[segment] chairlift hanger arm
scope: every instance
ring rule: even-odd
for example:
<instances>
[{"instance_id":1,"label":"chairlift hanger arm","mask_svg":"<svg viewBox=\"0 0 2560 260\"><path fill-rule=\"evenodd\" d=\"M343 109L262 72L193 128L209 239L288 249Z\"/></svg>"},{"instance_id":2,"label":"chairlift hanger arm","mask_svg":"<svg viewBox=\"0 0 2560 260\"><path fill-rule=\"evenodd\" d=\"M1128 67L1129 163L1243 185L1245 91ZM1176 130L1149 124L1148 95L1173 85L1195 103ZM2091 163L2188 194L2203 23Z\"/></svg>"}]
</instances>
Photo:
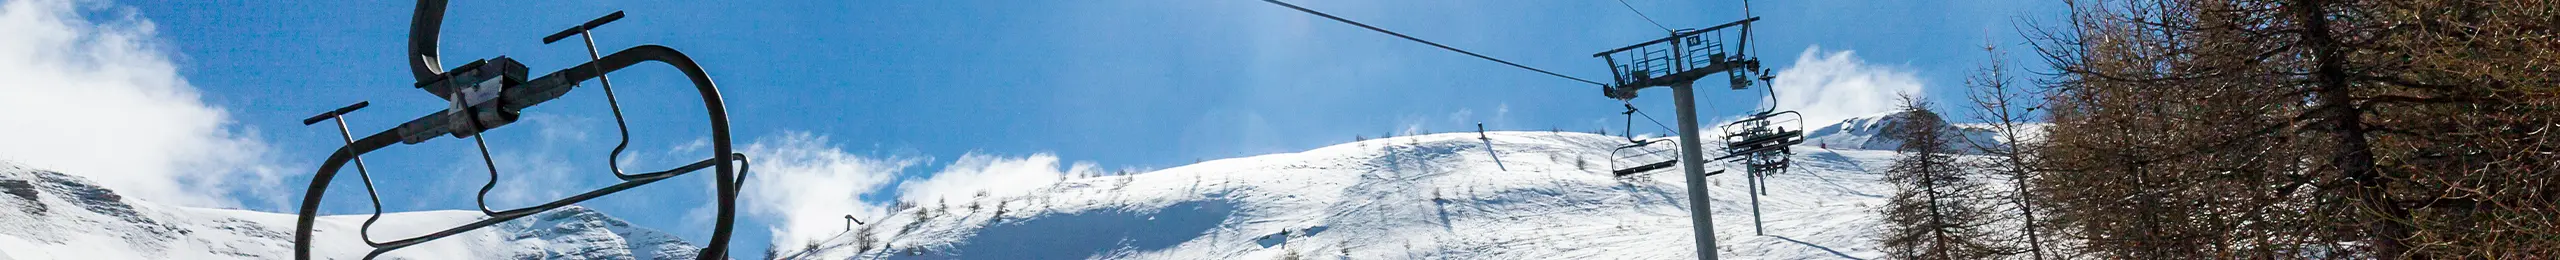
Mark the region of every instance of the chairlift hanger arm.
<instances>
[{"instance_id":1,"label":"chairlift hanger arm","mask_svg":"<svg viewBox=\"0 0 2560 260\"><path fill-rule=\"evenodd\" d=\"M443 68L440 64L438 44L441 25L447 4L445 0L419 0L414 12L409 35L409 66L417 82L429 82L443 74Z\"/></svg>"}]
</instances>

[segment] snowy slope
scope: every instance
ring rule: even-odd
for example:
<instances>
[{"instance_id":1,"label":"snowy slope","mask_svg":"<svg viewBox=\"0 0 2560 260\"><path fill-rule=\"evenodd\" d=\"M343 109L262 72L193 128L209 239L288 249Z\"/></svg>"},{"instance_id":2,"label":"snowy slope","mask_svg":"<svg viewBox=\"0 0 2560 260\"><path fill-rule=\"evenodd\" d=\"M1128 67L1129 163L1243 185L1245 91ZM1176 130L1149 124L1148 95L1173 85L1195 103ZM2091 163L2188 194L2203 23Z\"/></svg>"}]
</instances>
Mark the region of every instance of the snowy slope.
<instances>
[{"instance_id":1,"label":"snowy slope","mask_svg":"<svg viewBox=\"0 0 2560 260\"><path fill-rule=\"evenodd\" d=\"M295 215L252 211L171 206L126 198L79 177L0 162L0 201L0 259L291 259ZM691 259L699 249L669 234L631 226L620 220L580 207L569 207L389 253L385 259ZM413 236L482 218L476 211L450 210L385 214L373 231L374 239L385 241ZM359 258L368 250L354 233L367 215L321 216L317 224L315 256L345 259Z\"/></svg>"},{"instance_id":2,"label":"snowy slope","mask_svg":"<svg viewBox=\"0 0 2560 260\"><path fill-rule=\"evenodd\" d=\"M1375 139L1292 153L1219 160L1140 174L1070 180L1025 196L989 198L904 209L866 227L870 232L847 232L808 248L782 248L784 257L806 259L1280 259L1293 254L1306 259L1692 259L1694 255L1684 186L1676 168L1625 179L1609 176L1610 149L1627 141L1618 137L1579 133L1491 132L1489 142L1468 132ZM1870 235L1881 231L1876 212L1892 188L1879 175L1894 155L1890 150L1821 149L1810 143L1797 147L1797 170L1771 178L1768 194L1760 200L1768 236L1753 234L1751 208L1742 173L1729 173L1708 178L1720 255L1728 259L1825 259L1881 257ZM1844 132L1833 138L1864 138L1860 132ZM1737 169L1735 164L1709 164L1716 169Z\"/></svg>"}]
</instances>

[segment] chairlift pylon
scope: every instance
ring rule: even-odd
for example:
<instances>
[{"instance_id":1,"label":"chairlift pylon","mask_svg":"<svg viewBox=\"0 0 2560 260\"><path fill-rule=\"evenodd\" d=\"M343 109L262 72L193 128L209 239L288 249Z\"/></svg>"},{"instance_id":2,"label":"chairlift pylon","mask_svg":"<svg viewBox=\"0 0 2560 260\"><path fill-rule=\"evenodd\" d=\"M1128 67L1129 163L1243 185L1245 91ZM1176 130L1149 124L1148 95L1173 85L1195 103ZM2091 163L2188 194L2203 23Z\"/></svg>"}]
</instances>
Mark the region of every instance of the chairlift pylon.
<instances>
[{"instance_id":1,"label":"chairlift pylon","mask_svg":"<svg viewBox=\"0 0 2560 260\"><path fill-rule=\"evenodd\" d=\"M1749 47L1752 23L1761 19L1749 14L1746 0L1744 19L1699 29L1671 30L1670 36L1593 54L1608 63L1615 82L1605 83L1577 78L1481 55L1275 0L1263 1L1412 41L1487 60L1563 78L1599 85L1604 97L1624 101L1634 99L1639 90L1654 87L1671 88L1680 129L1675 130L1681 141L1668 143L1678 145L1680 159L1613 170L1622 176L1653 169L1668 168L1670 163L1682 165L1687 196L1692 203L1709 202L1706 177L1724 171L1705 172L1703 153L1693 83L1714 73L1728 73L1728 81L1734 89L1746 89L1751 85L1744 74L1759 71L1764 82L1769 79L1755 54L1757 49ZM1693 204L1689 211L1697 258L1715 260L1717 252L1710 207ZM1634 140L1630 134L1631 145L1613 149L1613 169L1619 152L1658 143ZM1721 40L1725 28L1739 28L1739 37L1732 41ZM1709 38L1708 33L1715 33L1716 38Z\"/></svg>"},{"instance_id":2,"label":"chairlift pylon","mask_svg":"<svg viewBox=\"0 0 2560 260\"><path fill-rule=\"evenodd\" d=\"M449 103L446 109L361 138L352 138L341 121L343 144L318 169L304 195L294 235L295 259L312 259L314 225L329 183L347 161L356 160L376 214L356 230L371 249L363 258L370 259L395 250L510 221L704 169L713 169L716 211L710 239L704 243L698 259L725 259L736 215L736 200L749 166L746 155L734 152L727 114L718 89L703 68L683 53L659 45L642 45L599 56L595 50L592 36L585 36L591 61L532 78L524 65L504 56L474 61L446 72L439 64L437 46L446 3L442 0L419 0L410 29L409 63L418 87ZM709 118L711 157L663 171L624 175L617 166L614 175L622 182L533 206L502 210L490 210L484 199L479 206L487 218L422 235L385 242L371 240L368 231L379 217L380 197L373 192L370 177L359 156L396 144L415 144L446 136L473 139L490 170L491 182L482 188L482 198L497 180L494 162L487 150L481 133L515 122L523 109L561 97L587 79L603 80L605 74L645 62L657 62L672 66L690 80L700 94ZM547 44L572 35L587 35L589 30L624 17L617 11L543 39ZM306 125L343 116L366 105L362 102L305 120ZM627 125L623 143L615 148L616 158L628 141ZM623 120L617 103L614 108L618 127ZM609 83L605 83L609 102L613 99Z\"/></svg>"}]
</instances>

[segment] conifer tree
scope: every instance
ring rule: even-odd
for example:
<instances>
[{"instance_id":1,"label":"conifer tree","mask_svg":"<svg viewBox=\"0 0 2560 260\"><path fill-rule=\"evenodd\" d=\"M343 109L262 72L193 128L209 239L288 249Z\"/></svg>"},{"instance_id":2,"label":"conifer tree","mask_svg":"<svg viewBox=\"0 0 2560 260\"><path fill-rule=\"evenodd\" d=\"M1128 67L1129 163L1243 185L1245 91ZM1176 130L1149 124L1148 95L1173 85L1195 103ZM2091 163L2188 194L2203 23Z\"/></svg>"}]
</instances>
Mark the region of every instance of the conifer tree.
<instances>
[{"instance_id":1,"label":"conifer tree","mask_svg":"<svg viewBox=\"0 0 2560 260\"><path fill-rule=\"evenodd\" d=\"M2560 206L2553 177L2560 169L2560 77L2559 6L2546 1L2382 0L2074 0L2068 27L2038 28L2043 36L2037 47L2055 71L2045 91L2051 125L2035 153L2039 176L2030 182L2047 203L2056 236L2073 240L2069 251L2096 258L2175 259L2222 258L2533 258L2560 254Z\"/></svg>"},{"instance_id":2,"label":"conifer tree","mask_svg":"<svg viewBox=\"0 0 2560 260\"><path fill-rule=\"evenodd\" d=\"M1994 45L1985 45L1984 50L1989 56L1988 62L1966 79L1967 97L1973 103L1974 119L1981 122L1994 132L1989 141L1963 137L1969 147L1981 152L1983 156L1975 157L1967 167L1980 170L1995 178L2005 178L2010 186L2001 200L2017 213L2012 219L2020 229L2017 234L2001 239L2010 241L2008 247L2022 247L2029 259L2044 259L2044 233L2039 231L2040 219L2036 213L2039 203L2028 181L2035 176L2033 150L2040 144L2029 137L2040 135L2041 129L2032 126L2037 105L2023 87L2016 85L2011 77L2006 54Z\"/></svg>"},{"instance_id":3,"label":"conifer tree","mask_svg":"<svg viewBox=\"0 0 2560 260\"><path fill-rule=\"evenodd\" d=\"M1882 212L1887 223L1886 232L1881 242L1888 255L1900 259L1980 259L1994 256L2002 251L1987 242L1986 224L1990 222L1989 214L1980 196L1984 191L1982 185L1970 179L1960 165L1942 119L1929 108L1929 104L1917 98L1905 96L1901 116L1887 134L1902 141L1898 156L1886 172L1886 180L1894 184L1896 191Z\"/></svg>"}]
</instances>

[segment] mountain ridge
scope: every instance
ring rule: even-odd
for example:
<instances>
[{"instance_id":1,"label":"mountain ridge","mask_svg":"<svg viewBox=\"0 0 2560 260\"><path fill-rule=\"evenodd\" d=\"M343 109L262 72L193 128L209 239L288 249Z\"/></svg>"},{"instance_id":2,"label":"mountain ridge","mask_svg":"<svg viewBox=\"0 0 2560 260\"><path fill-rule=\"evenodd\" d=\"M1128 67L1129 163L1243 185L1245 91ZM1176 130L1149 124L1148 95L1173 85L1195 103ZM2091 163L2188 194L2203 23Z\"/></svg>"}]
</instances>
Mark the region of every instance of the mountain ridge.
<instances>
[{"instance_id":1,"label":"mountain ridge","mask_svg":"<svg viewBox=\"0 0 2560 260\"><path fill-rule=\"evenodd\" d=\"M1893 150L1900 147L1902 141L1888 134L1901 128L1912 127L1909 112L1891 111L1853 117L1806 131L1805 143L1819 148L1834 149ZM1943 118L1931 127L1939 127L1957 151L1966 154L1984 154L1976 145L2001 145L1998 129L1988 124L1965 124L1949 123ZM2022 126L2029 128L2041 127L2043 123L2032 123Z\"/></svg>"},{"instance_id":2,"label":"mountain ridge","mask_svg":"<svg viewBox=\"0 0 2560 260\"><path fill-rule=\"evenodd\" d=\"M1639 259L1693 258L1685 188L1677 167L1621 178L1609 175L1610 149L1627 142L1621 137L1582 133L1498 131L1481 133L1447 133L1374 139L1296 152L1216 160L1139 174L1072 179L1022 196L971 199L944 205L910 205L867 225L803 247L781 250L784 259L1284 259L1288 258ZM1877 232L1874 209L1891 190L1872 169L1883 169L1893 154L1890 150L1825 149L1805 144L1797 147L1798 171L1772 176L1770 194L1760 201L1770 236L1752 236L1751 204L1740 173L1709 176L1720 256L1790 259L1870 258L1883 256L1866 235ZM1629 161L1668 161L1670 152ZM1733 164L1715 162L1714 169L1739 169Z\"/></svg>"}]
</instances>

